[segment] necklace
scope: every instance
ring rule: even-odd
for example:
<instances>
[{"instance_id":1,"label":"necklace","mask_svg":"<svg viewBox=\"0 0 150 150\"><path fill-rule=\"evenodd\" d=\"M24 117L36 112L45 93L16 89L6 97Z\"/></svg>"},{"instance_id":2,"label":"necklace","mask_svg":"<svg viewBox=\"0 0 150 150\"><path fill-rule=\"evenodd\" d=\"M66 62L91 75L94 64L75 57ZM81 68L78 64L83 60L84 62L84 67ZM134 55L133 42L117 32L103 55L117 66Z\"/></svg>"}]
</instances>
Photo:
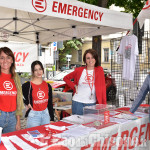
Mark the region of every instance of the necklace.
<instances>
[{"instance_id":1,"label":"necklace","mask_svg":"<svg viewBox=\"0 0 150 150\"><path fill-rule=\"evenodd\" d=\"M94 83L94 81L95 71L93 70L92 83L91 85L90 82L90 77L88 76L88 72L86 67L86 72L88 84L91 90L91 94L89 98L90 98L90 100L94 99L94 96L92 92L93 87Z\"/></svg>"}]
</instances>

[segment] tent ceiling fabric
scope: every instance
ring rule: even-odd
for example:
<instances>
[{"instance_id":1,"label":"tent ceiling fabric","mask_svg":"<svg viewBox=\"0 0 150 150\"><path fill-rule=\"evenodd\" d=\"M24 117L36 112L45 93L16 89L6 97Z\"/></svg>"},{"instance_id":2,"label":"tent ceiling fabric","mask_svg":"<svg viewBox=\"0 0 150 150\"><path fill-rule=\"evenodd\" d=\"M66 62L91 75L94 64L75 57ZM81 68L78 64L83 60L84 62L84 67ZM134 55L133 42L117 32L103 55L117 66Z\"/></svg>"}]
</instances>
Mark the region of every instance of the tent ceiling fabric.
<instances>
[{"instance_id":1,"label":"tent ceiling fabric","mask_svg":"<svg viewBox=\"0 0 150 150\"><path fill-rule=\"evenodd\" d=\"M16 41L32 43L36 43L38 38L40 44L46 44L54 41L69 40L73 38L78 38L89 37L99 35L105 35L122 31L127 30L132 30L132 15L124 13L113 11L95 6L87 4L73 0L72 3L68 0L38 0L31 0L0 0L0 19L1 41L9 40L10 41ZM35 9L33 3L37 3L35 2L41 3L44 8L43 2L46 2L47 9L52 11L50 12L48 11L40 12ZM78 4L82 8L84 17L78 16L70 16L71 13L71 8L77 9ZM61 1L61 6L64 6L60 9L69 7L69 15L63 13L63 9L61 15L58 10L60 7L59 5ZM88 19L86 15L88 11L94 13L93 18L95 15L95 19ZM9 36L5 37L6 33ZM86 14L85 12L86 9ZM99 21L98 19L99 16Z\"/></svg>"}]
</instances>

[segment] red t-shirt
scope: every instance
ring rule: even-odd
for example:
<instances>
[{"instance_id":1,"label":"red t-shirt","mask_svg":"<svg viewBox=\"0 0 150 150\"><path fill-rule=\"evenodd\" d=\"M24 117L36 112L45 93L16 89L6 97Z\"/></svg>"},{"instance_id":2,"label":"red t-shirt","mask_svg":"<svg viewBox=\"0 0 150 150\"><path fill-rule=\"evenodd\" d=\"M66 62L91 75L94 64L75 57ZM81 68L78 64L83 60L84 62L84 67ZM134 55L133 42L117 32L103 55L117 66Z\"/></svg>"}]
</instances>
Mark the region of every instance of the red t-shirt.
<instances>
[{"instance_id":1,"label":"red t-shirt","mask_svg":"<svg viewBox=\"0 0 150 150\"><path fill-rule=\"evenodd\" d=\"M13 79L11 78L11 74L7 74L1 73L0 78L0 110L7 112L11 112L16 110L16 109L17 101L16 103L17 97L17 91L16 86Z\"/></svg>"},{"instance_id":2,"label":"red t-shirt","mask_svg":"<svg viewBox=\"0 0 150 150\"><path fill-rule=\"evenodd\" d=\"M33 110L38 111L42 111L46 109L48 104L48 86L46 82L44 81L39 85L37 85L31 82L32 88L33 89L32 92L33 106Z\"/></svg>"}]
</instances>

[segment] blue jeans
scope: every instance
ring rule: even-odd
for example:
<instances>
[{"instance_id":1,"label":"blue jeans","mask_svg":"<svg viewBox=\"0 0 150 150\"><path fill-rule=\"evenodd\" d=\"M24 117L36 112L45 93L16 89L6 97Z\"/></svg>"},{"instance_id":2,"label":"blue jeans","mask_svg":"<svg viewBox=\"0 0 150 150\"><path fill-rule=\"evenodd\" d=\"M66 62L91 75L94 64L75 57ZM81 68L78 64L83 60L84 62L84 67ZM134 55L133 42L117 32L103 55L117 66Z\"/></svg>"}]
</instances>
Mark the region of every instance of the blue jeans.
<instances>
[{"instance_id":1,"label":"blue jeans","mask_svg":"<svg viewBox=\"0 0 150 150\"><path fill-rule=\"evenodd\" d=\"M2 133L7 133L12 132L16 130L16 118L15 111L11 112L5 112L0 110L0 127L2 127L3 128Z\"/></svg>"},{"instance_id":2,"label":"blue jeans","mask_svg":"<svg viewBox=\"0 0 150 150\"><path fill-rule=\"evenodd\" d=\"M73 100L72 101L72 114L83 115L83 108L86 106L91 106L97 104L95 103L83 103L77 102Z\"/></svg>"},{"instance_id":3,"label":"blue jeans","mask_svg":"<svg viewBox=\"0 0 150 150\"><path fill-rule=\"evenodd\" d=\"M37 111L31 110L29 113L27 120L27 128L29 128L42 125L47 124L51 123L50 122L50 118L49 113L47 107L45 110L41 111Z\"/></svg>"}]
</instances>

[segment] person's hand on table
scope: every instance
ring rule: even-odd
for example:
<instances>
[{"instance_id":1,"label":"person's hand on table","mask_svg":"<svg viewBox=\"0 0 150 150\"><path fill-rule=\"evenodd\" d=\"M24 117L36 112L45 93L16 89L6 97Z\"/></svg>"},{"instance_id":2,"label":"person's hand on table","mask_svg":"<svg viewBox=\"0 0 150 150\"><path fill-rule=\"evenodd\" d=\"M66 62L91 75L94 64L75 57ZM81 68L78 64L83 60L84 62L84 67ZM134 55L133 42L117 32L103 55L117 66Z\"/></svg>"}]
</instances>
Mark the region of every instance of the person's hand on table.
<instances>
[{"instance_id":1,"label":"person's hand on table","mask_svg":"<svg viewBox=\"0 0 150 150\"><path fill-rule=\"evenodd\" d=\"M134 114L130 112L131 111L123 110L118 111L121 113L130 114Z\"/></svg>"}]
</instances>

